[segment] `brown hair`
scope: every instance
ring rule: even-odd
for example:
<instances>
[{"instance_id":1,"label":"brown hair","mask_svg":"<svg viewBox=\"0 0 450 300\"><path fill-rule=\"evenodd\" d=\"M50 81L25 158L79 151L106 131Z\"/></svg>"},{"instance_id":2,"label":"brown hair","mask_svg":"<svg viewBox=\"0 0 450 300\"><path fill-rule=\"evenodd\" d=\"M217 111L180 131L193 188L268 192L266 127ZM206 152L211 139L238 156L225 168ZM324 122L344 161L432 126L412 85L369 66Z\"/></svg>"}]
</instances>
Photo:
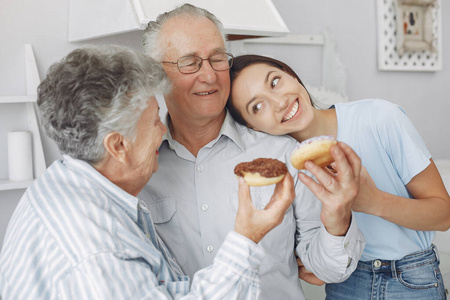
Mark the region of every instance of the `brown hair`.
<instances>
[{"instance_id":1,"label":"brown hair","mask_svg":"<svg viewBox=\"0 0 450 300\"><path fill-rule=\"evenodd\" d=\"M234 58L232 67L229 69L231 84L232 87L233 82L238 76L242 70L252 65L260 63L269 65L279 69L287 73L297 79L304 88L304 85L299 77L292 68L285 63L276 59L269 57L258 55L242 55ZM243 125L247 125L247 124L240 113L232 103L231 98L231 92L227 102L227 107L235 120L239 123ZM314 105L312 101L310 102Z\"/></svg>"}]
</instances>

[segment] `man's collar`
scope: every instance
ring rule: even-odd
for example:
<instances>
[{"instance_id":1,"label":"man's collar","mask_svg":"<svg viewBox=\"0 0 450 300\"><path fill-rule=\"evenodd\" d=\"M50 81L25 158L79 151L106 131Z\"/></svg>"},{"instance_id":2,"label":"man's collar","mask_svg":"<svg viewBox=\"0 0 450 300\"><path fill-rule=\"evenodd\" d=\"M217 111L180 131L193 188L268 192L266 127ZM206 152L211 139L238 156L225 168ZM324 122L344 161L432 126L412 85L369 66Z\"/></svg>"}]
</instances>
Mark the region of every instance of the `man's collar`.
<instances>
[{"instance_id":1,"label":"man's collar","mask_svg":"<svg viewBox=\"0 0 450 300\"><path fill-rule=\"evenodd\" d=\"M245 144L239 131L237 123L236 123L227 108L226 110L226 116L221 128L218 136L215 140L217 141L222 135L226 136L236 143L244 152L246 148ZM173 142L171 134L169 125L170 121L170 117L168 113L167 113L164 119L164 123L167 129L167 131L163 138L163 141L167 140L170 146Z\"/></svg>"},{"instance_id":2,"label":"man's collar","mask_svg":"<svg viewBox=\"0 0 450 300\"><path fill-rule=\"evenodd\" d=\"M232 140L244 151L246 150L245 144L241 134L238 128L237 122L235 121L231 115L227 108L226 112L226 116L220 132L219 136L224 135L228 137Z\"/></svg>"}]
</instances>

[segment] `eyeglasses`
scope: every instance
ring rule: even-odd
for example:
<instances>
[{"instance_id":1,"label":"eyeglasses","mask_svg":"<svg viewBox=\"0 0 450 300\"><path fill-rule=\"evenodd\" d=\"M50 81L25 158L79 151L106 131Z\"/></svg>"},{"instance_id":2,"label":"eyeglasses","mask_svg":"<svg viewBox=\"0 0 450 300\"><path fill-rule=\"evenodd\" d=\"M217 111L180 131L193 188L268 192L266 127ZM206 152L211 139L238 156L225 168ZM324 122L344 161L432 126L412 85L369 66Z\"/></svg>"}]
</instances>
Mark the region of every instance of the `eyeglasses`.
<instances>
[{"instance_id":1,"label":"eyeglasses","mask_svg":"<svg viewBox=\"0 0 450 300\"><path fill-rule=\"evenodd\" d=\"M176 64L179 71L184 74L190 74L198 72L200 69L204 60L208 60L212 68L217 71L222 71L230 69L233 63L234 57L231 53L221 53L212 55L208 58L202 58L198 56L190 55L192 56L185 56L178 59L177 62L163 61L161 62L164 63Z\"/></svg>"}]
</instances>

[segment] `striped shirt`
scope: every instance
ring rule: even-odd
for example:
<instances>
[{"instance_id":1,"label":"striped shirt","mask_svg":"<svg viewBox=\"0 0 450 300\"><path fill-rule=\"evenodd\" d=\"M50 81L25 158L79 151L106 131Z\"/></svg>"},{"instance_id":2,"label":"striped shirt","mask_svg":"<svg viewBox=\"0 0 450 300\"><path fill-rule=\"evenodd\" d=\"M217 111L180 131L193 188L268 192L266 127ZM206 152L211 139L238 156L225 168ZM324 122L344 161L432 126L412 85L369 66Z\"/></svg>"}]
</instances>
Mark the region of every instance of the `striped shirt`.
<instances>
[{"instance_id":1,"label":"striped shirt","mask_svg":"<svg viewBox=\"0 0 450 300\"><path fill-rule=\"evenodd\" d=\"M42 176L23 195L10 221L0 255L0 294L4 300L17 299L215 299L256 299L261 291L258 267L264 254L260 247L248 239L234 232L229 233L212 265L196 273L191 286L188 277L184 275L155 230L150 213L143 202L116 186L85 162L64 155L64 160L54 162Z\"/></svg>"}]
</instances>

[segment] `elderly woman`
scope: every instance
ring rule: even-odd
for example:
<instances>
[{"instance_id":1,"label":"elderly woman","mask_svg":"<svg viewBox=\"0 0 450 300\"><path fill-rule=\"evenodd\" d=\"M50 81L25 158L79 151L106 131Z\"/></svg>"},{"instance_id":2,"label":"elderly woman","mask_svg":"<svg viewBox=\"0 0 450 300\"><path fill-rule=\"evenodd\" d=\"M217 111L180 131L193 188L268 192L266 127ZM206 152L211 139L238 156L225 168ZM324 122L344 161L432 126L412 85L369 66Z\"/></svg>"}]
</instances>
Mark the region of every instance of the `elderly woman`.
<instances>
[{"instance_id":1,"label":"elderly woman","mask_svg":"<svg viewBox=\"0 0 450 300\"><path fill-rule=\"evenodd\" d=\"M265 234L280 223L294 196L292 176L287 175L285 180L278 184L271 205L264 211L256 210L252 204L248 186L240 179L239 186L240 203L234 232L230 232L211 266L199 271L190 285L189 280L183 273L156 232L148 209L136 196L158 168L158 149L167 130L160 120L155 94L167 92L170 85L160 65L143 54L116 45L75 50L60 62L52 66L38 90L38 103L42 116L42 124L49 137L54 140L64 156L62 161L56 161L47 170L24 194L10 221L0 258L0 293L4 300L15 299L165 299L186 297L192 299L213 297L217 298L252 299L257 297L260 291L258 265L263 255L258 243Z\"/></svg>"}]
</instances>

